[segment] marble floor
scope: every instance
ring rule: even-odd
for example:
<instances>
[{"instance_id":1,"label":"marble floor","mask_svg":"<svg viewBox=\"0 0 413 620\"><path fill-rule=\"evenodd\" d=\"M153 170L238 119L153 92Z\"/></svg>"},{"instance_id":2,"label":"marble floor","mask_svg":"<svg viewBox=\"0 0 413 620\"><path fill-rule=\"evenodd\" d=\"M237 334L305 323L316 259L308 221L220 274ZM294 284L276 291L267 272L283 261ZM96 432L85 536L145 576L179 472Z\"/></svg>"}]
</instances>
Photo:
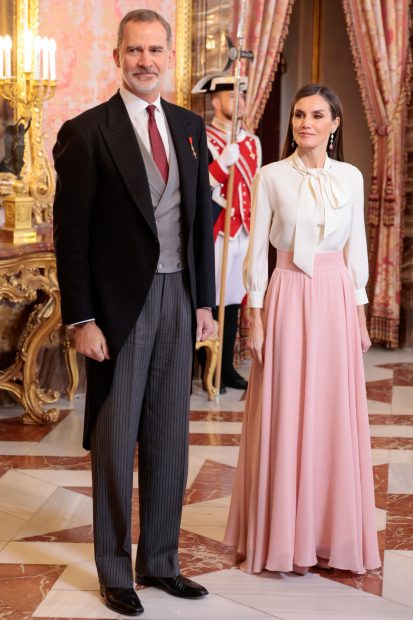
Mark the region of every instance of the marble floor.
<instances>
[{"instance_id":1,"label":"marble floor","mask_svg":"<svg viewBox=\"0 0 413 620\"><path fill-rule=\"evenodd\" d=\"M238 569L235 552L222 543L239 443L244 403L240 392L231 389L216 402L209 402L197 383L191 400L190 465L182 522L180 556L183 573L195 577L210 590L210 596L204 600L192 602L173 598L152 588L144 588L139 593L145 608L144 619L151 620L178 618L185 620L256 620L272 618L283 620L357 619L413 619L413 352L373 349L365 358L375 479L377 527L384 568L358 577L344 571L321 572L314 569L305 576L265 572L258 576L246 575ZM19 420L21 410L14 407L0 407L0 619L23 620L34 618L45 620L122 618L104 607L98 593L98 583L93 560L90 457L81 447L83 397L78 397L72 405L63 399L59 404L64 411L59 422L51 427L23 426ZM138 529L136 498L133 517L133 540L136 545ZM249 373L247 364L241 372ZM136 475L134 494L138 483Z\"/></svg>"}]
</instances>

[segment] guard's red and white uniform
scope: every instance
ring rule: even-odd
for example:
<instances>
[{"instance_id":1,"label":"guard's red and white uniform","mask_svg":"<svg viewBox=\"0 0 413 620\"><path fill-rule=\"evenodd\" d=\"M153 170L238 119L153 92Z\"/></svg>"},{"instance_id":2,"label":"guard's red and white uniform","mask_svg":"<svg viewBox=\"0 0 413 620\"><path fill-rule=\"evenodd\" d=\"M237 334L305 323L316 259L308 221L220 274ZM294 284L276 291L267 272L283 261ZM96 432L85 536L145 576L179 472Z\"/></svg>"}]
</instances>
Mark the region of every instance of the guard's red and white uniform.
<instances>
[{"instance_id":1,"label":"guard's red and white uniform","mask_svg":"<svg viewBox=\"0 0 413 620\"><path fill-rule=\"evenodd\" d=\"M237 142L239 147L240 155L235 167L233 199L228 256L226 294L225 305L240 304L246 293L242 277L242 264L247 251L250 227L251 185L256 172L261 165L262 158L260 141L253 133L241 129L238 135ZM215 268L217 299L217 305L219 304L223 242L227 189L229 177L229 169L220 165L218 159L225 147L230 142L231 132L217 126L213 120L211 125L206 127L208 148L214 160L209 165L209 177L212 190L212 200L223 208L214 224L215 252Z\"/></svg>"}]
</instances>

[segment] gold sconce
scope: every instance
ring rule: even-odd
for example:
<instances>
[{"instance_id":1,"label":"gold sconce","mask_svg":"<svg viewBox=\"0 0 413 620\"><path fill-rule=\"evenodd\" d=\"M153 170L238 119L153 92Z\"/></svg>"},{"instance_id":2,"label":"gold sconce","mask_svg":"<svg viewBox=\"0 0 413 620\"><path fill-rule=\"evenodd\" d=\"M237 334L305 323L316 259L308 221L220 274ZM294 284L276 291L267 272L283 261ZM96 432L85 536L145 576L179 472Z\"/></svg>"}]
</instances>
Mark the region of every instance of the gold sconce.
<instances>
[{"instance_id":1,"label":"gold sconce","mask_svg":"<svg viewBox=\"0 0 413 620\"><path fill-rule=\"evenodd\" d=\"M54 182L49 163L44 151L42 128L42 112L44 102L52 98L56 88L56 45L55 40L40 36L38 30L39 0L14 0L15 29L11 36L7 34L0 37L0 96L11 104L18 122L5 128L5 157L1 164L0 195L4 195L5 224L0 230L0 238L14 244L35 242L38 236L32 223L41 224L51 220L51 201L54 189Z\"/></svg>"}]
</instances>

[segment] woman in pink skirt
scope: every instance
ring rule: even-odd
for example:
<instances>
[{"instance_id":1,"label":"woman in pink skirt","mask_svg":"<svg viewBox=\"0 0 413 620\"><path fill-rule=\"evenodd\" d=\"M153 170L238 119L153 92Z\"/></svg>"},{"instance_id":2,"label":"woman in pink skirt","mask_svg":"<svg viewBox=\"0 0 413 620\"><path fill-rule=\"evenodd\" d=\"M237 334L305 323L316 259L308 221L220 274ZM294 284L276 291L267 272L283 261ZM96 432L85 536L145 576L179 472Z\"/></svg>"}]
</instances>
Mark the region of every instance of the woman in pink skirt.
<instances>
[{"instance_id":1,"label":"woman in pink skirt","mask_svg":"<svg viewBox=\"0 0 413 620\"><path fill-rule=\"evenodd\" d=\"M254 180L250 243L244 266L244 279L248 293L250 312L250 347L253 357L239 457L225 540L246 558L241 567L248 572L289 571L305 574L310 566L344 569L360 573L380 567L376 528L369 426L362 355L371 345L366 325L364 306L367 301L365 289L368 278L368 262L363 210L364 197L362 174L353 166L342 161L342 107L337 95L328 87L312 84L299 89L292 103L290 119L282 160L263 167ZM269 242L277 249L277 266L268 285L268 252Z\"/></svg>"}]
</instances>

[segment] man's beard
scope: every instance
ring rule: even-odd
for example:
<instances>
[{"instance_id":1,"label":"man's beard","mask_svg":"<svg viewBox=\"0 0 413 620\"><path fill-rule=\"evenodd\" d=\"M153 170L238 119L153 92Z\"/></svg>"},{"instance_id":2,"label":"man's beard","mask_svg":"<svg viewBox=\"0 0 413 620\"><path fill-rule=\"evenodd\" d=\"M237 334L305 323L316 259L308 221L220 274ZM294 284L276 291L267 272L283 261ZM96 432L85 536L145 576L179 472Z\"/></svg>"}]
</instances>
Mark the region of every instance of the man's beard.
<instances>
[{"instance_id":1,"label":"man's beard","mask_svg":"<svg viewBox=\"0 0 413 620\"><path fill-rule=\"evenodd\" d=\"M152 79L148 81L140 80L139 77L131 73L124 74L124 79L131 89L137 92L144 94L149 93L156 89L159 85L160 81L160 76L156 74L152 73L144 73L144 72L140 75L151 75L157 79Z\"/></svg>"},{"instance_id":2,"label":"man's beard","mask_svg":"<svg viewBox=\"0 0 413 620\"><path fill-rule=\"evenodd\" d=\"M223 111L222 113L225 118L229 121L232 122L233 116L231 112ZM242 115L240 112L238 115L238 121L236 122L240 122L241 118L242 120Z\"/></svg>"}]
</instances>

